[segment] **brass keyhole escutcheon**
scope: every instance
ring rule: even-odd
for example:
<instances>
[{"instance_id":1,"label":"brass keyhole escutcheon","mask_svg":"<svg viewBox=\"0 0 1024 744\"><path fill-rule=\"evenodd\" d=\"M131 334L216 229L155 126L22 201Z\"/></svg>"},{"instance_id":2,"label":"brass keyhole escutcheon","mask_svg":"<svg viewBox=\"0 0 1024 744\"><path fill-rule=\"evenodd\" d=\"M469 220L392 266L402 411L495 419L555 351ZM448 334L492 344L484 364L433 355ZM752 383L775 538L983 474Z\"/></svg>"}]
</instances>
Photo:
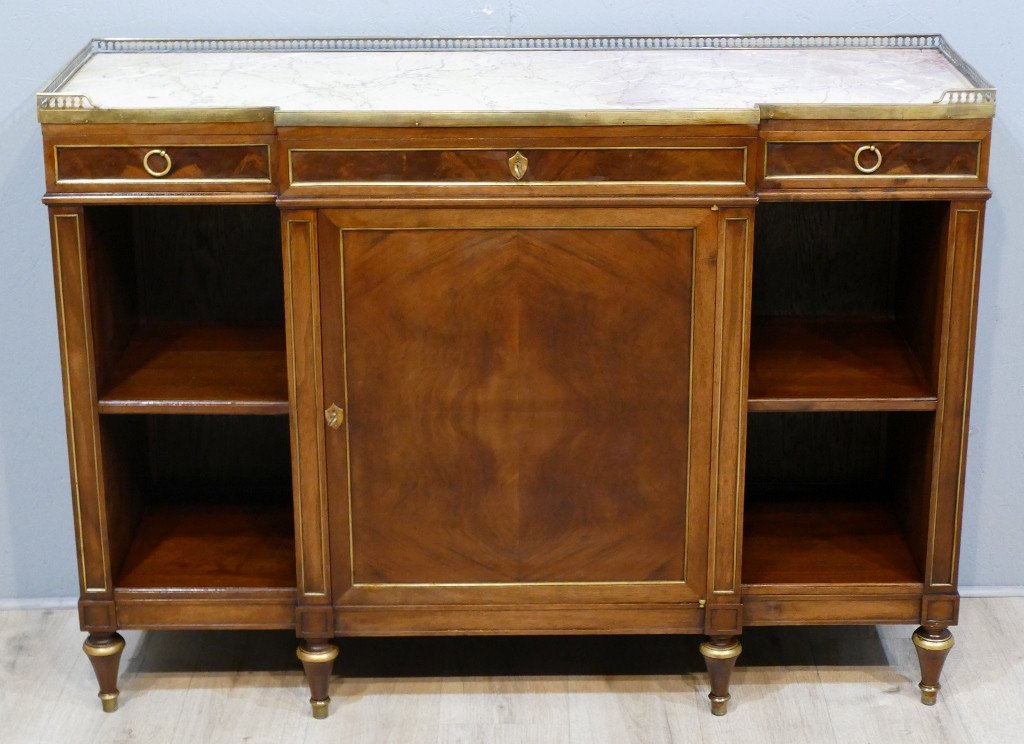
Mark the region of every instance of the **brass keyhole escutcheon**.
<instances>
[{"instance_id":1,"label":"brass keyhole escutcheon","mask_svg":"<svg viewBox=\"0 0 1024 744\"><path fill-rule=\"evenodd\" d=\"M865 174L871 174L877 171L881 167L883 160L880 150L875 145L865 145L857 149L854 155L854 164L858 171ZM861 163L861 156L865 153L869 153L874 155L875 161L873 165L866 166Z\"/></svg>"},{"instance_id":2,"label":"brass keyhole escutcheon","mask_svg":"<svg viewBox=\"0 0 1024 744\"><path fill-rule=\"evenodd\" d=\"M528 167L528 158L518 151L508 159L510 174L517 180L521 180L526 174Z\"/></svg>"},{"instance_id":3,"label":"brass keyhole escutcheon","mask_svg":"<svg viewBox=\"0 0 1024 744\"><path fill-rule=\"evenodd\" d=\"M160 178L167 175L172 170L172 161L167 152L161 149L152 149L143 156L142 164L146 172L154 178ZM164 160L161 168L153 168L150 164L150 159L155 157Z\"/></svg>"},{"instance_id":4,"label":"brass keyhole escutcheon","mask_svg":"<svg viewBox=\"0 0 1024 744\"><path fill-rule=\"evenodd\" d=\"M336 430L340 428L344 422L344 411L335 404L333 404L325 410L325 419L327 424L331 429Z\"/></svg>"}]
</instances>

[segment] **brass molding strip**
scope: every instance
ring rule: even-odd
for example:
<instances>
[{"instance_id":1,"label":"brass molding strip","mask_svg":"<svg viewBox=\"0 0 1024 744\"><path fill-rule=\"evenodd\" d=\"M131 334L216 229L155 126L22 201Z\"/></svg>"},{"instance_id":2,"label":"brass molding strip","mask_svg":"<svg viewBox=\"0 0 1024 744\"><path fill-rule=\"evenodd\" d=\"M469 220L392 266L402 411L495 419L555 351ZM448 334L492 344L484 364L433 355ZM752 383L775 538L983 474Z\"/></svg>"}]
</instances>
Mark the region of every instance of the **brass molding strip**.
<instances>
[{"instance_id":1,"label":"brass molding strip","mask_svg":"<svg viewBox=\"0 0 1024 744\"><path fill-rule=\"evenodd\" d=\"M280 126L418 127L585 126L671 125L698 124L737 124L756 125L761 118L758 108L723 109L573 110L555 111L277 111L273 120Z\"/></svg>"},{"instance_id":2,"label":"brass molding strip","mask_svg":"<svg viewBox=\"0 0 1024 744\"><path fill-rule=\"evenodd\" d=\"M907 120L977 119L992 118L995 113L995 101L974 103L948 103L900 104L896 105L884 104L760 104L761 120L800 119L841 119L872 120L876 119Z\"/></svg>"},{"instance_id":3,"label":"brass molding strip","mask_svg":"<svg viewBox=\"0 0 1024 744\"><path fill-rule=\"evenodd\" d=\"M274 121L275 107L256 107L250 108L236 107L214 108L135 108L105 109L91 106L87 108L50 108L38 107L37 118L40 123L47 124L116 123L250 123Z\"/></svg>"}]
</instances>

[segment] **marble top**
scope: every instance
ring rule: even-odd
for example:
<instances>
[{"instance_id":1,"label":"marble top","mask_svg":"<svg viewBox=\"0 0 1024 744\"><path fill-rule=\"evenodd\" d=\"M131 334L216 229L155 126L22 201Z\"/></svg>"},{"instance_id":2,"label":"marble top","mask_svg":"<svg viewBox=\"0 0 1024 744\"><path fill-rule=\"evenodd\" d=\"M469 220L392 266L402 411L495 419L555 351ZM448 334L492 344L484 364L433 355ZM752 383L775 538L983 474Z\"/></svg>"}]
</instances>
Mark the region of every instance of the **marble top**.
<instances>
[{"instance_id":1,"label":"marble top","mask_svg":"<svg viewBox=\"0 0 1024 744\"><path fill-rule=\"evenodd\" d=\"M974 87L937 49L812 49L624 50L589 50L379 51L109 53L93 55L63 86L62 91L86 96L100 109L223 107L270 107L285 111L510 111L740 109L765 104L927 104L936 102L946 90Z\"/></svg>"},{"instance_id":2,"label":"marble top","mask_svg":"<svg viewBox=\"0 0 1024 744\"><path fill-rule=\"evenodd\" d=\"M279 118L300 114L365 117L379 114L513 116L550 113L560 117L629 112L652 117L700 112L749 112L756 122L759 107L773 106L776 113L786 107L918 106L995 100L986 83L937 36L916 37L787 37L781 40L753 37L684 37L641 39L601 37L542 40L505 38L466 40L94 40L40 97L40 112L66 111L125 112L185 112L199 110L274 110ZM956 114L944 104L942 116ZM557 43L572 48L548 48Z\"/></svg>"}]
</instances>

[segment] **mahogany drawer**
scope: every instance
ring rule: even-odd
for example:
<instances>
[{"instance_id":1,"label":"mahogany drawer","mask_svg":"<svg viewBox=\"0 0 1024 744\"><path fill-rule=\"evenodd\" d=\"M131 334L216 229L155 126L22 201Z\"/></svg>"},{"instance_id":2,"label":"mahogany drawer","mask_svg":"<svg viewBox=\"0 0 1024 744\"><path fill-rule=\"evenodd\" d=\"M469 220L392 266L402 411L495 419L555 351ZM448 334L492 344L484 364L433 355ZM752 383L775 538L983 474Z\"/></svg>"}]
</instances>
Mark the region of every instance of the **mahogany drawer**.
<instances>
[{"instance_id":1,"label":"mahogany drawer","mask_svg":"<svg viewBox=\"0 0 1024 744\"><path fill-rule=\"evenodd\" d=\"M873 137L866 132L856 139L798 139L802 133L793 133L798 138L781 140L768 139L764 144L764 161L761 181L763 188L793 188L840 185L897 187L903 185L943 187L983 185L984 139L958 138L956 132L947 132L951 139L889 139Z\"/></svg>"},{"instance_id":2,"label":"mahogany drawer","mask_svg":"<svg viewBox=\"0 0 1024 744\"><path fill-rule=\"evenodd\" d=\"M466 185L508 186L518 184L551 185L637 184L745 186L747 173L747 148L746 144L714 146L615 147L560 148L554 147L370 149L317 149L293 148L288 151L289 185L294 186L410 185L427 186Z\"/></svg>"},{"instance_id":3,"label":"mahogany drawer","mask_svg":"<svg viewBox=\"0 0 1024 744\"><path fill-rule=\"evenodd\" d=\"M52 169L51 188L58 191L81 190L116 190L121 186L130 186L134 190L201 190L235 191L268 190L272 187L272 148L270 142L215 144L186 143L170 144L154 141L141 144L98 144L56 143L52 145Z\"/></svg>"}]
</instances>

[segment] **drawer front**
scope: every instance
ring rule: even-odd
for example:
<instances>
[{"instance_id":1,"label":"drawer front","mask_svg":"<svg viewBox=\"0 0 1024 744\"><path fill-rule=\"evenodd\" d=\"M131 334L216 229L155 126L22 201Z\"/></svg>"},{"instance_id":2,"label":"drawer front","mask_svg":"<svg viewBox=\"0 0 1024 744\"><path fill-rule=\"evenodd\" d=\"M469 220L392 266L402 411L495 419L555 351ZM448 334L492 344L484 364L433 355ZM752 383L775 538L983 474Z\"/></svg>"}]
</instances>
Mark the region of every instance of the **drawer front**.
<instances>
[{"instance_id":1,"label":"drawer front","mask_svg":"<svg viewBox=\"0 0 1024 744\"><path fill-rule=\"evenodd\" d=\"M888 141L852 140L848 141L768 141L765 145L764 180L769 181L812 181L846 179L867 182L902 179L949 181L955 182L976 181L982 179L982 141Z\"/></svg>"},{"instance_id":2,"label":"drawer front","mask_svg":"<svg viewBox=\"0 0 1024 744\"><path fill-rule=\"evenodd\" d=\"M121 184L152 186L154 190L174 189L176 185L207 185L217 188L271 186L271 145L260 143L251 144L211 145L190 144L166 145L155 142L150 144L115 145L111 146L58 144L53 146L53 179L56 186L65 188L79 186L99 185L111 187Z\"/></svg>"},{"instance_id":3,"label":"drawer front","mask_svg":"<svg viewBox=\"0 0 1024 744\"><path fill-rule=\"evenodd\" d=\"M627 148L610 147L604 148L413 149L405 150L371 149L360 150L295 148L289 150L289 178L291 186L401 185L489 185L510 186L518 183L540 185L616 184L665 184L742 186L746 183L747 146L722 146Z\"/></svg>"}]
</instances>

